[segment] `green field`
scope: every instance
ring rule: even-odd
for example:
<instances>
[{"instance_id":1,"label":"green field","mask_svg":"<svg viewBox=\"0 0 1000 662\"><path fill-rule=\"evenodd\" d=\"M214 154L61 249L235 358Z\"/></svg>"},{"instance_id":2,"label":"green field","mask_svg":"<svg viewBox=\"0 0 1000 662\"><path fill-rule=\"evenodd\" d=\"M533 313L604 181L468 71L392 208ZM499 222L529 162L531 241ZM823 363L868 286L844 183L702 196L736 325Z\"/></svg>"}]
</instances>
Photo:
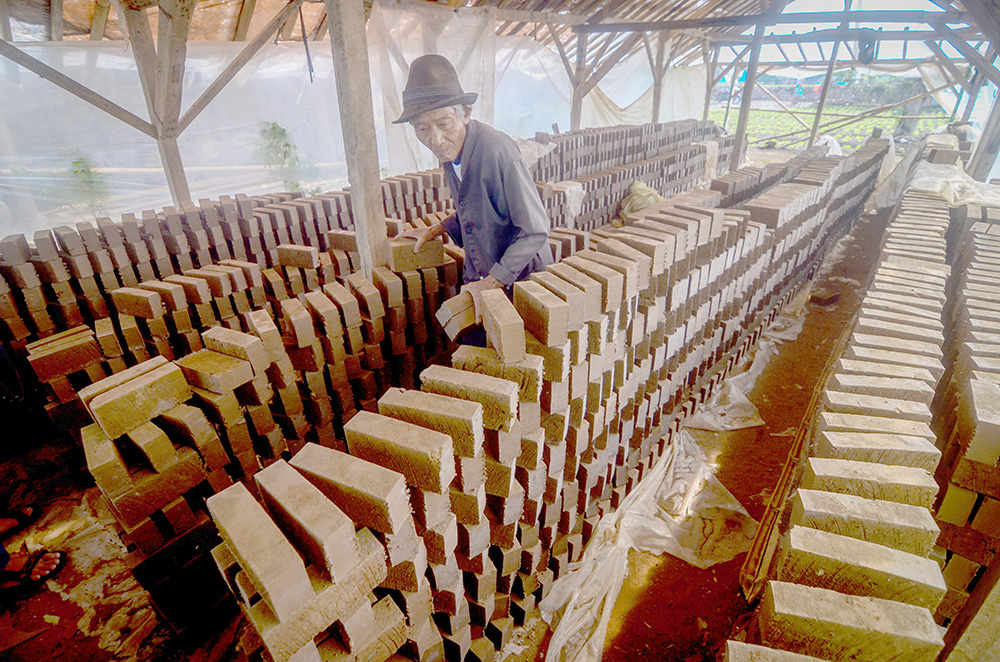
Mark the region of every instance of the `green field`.
<instances>
[{"instance_id":1,"label":"green field","mask_svg":"<svg viewBox=\"0 0 1000 662\"><path fill-rule=\"evenodd\" d=\"M836 138L845 151L854 151L869 137L874 129L880 128L892 135L898 123L897 119L883 116L903 114L903 112L882 112L879 117L863 119L839 128L820 130L820 135L830 134ZM751 144L763 148L765 143L757 142L762 139L803 129L802 125L785 112L757 109L751 109L748 131ZM922 113L926 118L917 121L913 136L916 140L939 126L948 122L950 117L939 111L929 112ZM824 112L823 123L837 119L834 114L855 114L865 111L866 107L828 105ZM774 147L784 148L797 139L808 138L808 133L801 133L794 136L776 139ZM711 108L709 118L721 126L725 115L725 108ZM730 112L727 129L731 133L735 133L739 109L734 106ZM807 125L812 126L813 115L802 113L797 116ZM806 145L804 141L790 147L794 149L801 149Z\"/></svg>"}]
</instances>

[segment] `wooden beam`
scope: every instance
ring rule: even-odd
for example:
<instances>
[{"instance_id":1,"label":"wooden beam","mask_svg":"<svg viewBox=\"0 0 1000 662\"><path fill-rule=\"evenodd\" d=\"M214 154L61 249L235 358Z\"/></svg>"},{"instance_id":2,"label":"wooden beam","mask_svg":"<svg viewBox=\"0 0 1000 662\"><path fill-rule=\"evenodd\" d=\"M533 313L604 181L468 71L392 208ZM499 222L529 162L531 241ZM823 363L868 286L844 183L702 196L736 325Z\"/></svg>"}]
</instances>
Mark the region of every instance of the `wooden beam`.
<instances>
[{"instance_id":1,"label":"wooden beam","mask_svg":"<svg viewBox=\"0 0 1000 662\"><path fill-rule=\"evenodd\" d=\"M24 52L5 40L0 40L0 56L6 58L54 84L149 136L155 137L156 133L152 124L142 119L108 99Z\"/></svg>"},{"instance_id":2,"label":"wooden beam","mask_svg":"<svg viewBox=\"0 0 1000 662\"><path fill-rule=\"evenodd\" d=\"M497 9L497 22L512 22L545 24L562 25L580 25L588 22L588 17L580 15L568 13L537 11L531 11L503 9Z\"/></svg>"},{"instance_id":3,"label":"wooden beam","mask_svg":"<svg viewBox=\"0 0 1000 662\"><path fill-rule=\"evenodd\" d=\"M96 0L89 37L90 41L103 41L105 30L110 7L108 0Z\"/></svg>"},{"instance_id":4,"label":"wooden beam","mask_svg":"<svg viewBox=\"0 0 1000 662\"><path fill-rule=\"evenodd\" d=\"M584 96L598 84L624 56L630 52L640 39L642 33L633 33L612 53L602 61L581 86L581 97Z\"/></svg>"},{"instance_id":5,"label":"wooden beam","mask_svg":"<svg viewBox=\"0 0 1000 662\"><path fill-rule=\"evenodd\" d=\"M50 41L63 41L64 25L63 0L49 0L50 6Z\"/></svg>"},{"instance_id":6,"label":"wooden beam","mask_svg":"<svg viewBox=\"0 0 1000 662\"><path fill-rule=\"evenodd\" d=\"M389 253L377 154L363 3L353 0L325 0L329 26L339 109L352 199L352 208L362 269L366 277L371 278L373 268L388 264Z\"/></svg>"},{"instance_id":7,"label":"wooden beam","mask_svg":"<svg viewBox=\"0 0 1000 662\"><path fill-rule=\"evenodd\" d=\"M1000 0L963 0L962 7L969 13L976 24L991 41L996 46L1000 45Z\"/></svg>"},{"instance_id":8,"label":"wooden beam","mask_svg":"<svg viewBox=\"0 0 1000 662\"><path fill-rule=\"evenodd\" d=\"M282 24L295 15L304 0L290 0L272 19L240 52L191 106L179 120L177 126L177 135L181 134L253 57L271 38Z\"/></svg>"},{"instance_id":9,"label":"wooden beam","mask_svg":"<svg viewBox=\"0 0 1000 662\"><path fill-rule=\"evenodd\" d=\"M646 32L681 29L697 29L735 27L748 27L756 25L836 23L843 21L853 23L912 23L938 25L953 23L968 23L970 19L960 12L933 12L918 10L873 10L848 12L840 11L808 12L791 14L767 13L753 15L676 19L660 21L608 23L575 25L573 31L580 33L626 32L641 31Z\"/></svg>"},{"instance_id":10,"label":"wooden beam","mask_svg":"<svg viewBox=\"0 0 1000 662\"><path fill-rule=\"evenodd\" d=\"M953 82L961 86L965 92L971 93L972 88L971 84L966 77L954 64L935 41L928 40L924 44L934 53L937 63L942 67L947 78L951 78Z\"/></svg>"},{"instance_id":11,"label":"wooden beam","mask_svg":"<svg viewBox=\"0 0 1000 662\"><path fill-rule=\"evenodd\" d=\"M734 144L734 153L730 165L730 171L739 169L741 163L747 147L747 139L748 125L754 87L756 83L760 52L765 26L759 23L755 28L754 40L751 46L751 55L742 94L741 104Z\"/></svg>"},{"instance_id":12,"label":"wooden beam","mask_svg":"<svg viewBox=\"0 0 1000 662\"><path fill-rule=\"evenodd\" d=\"M717 68L718 55L720 49L714 48L711 55L710 64L707 64L706 77L706 95L703 110L703 121L707 121L709 116L712 94L715 84L715 72Z\"/></svg>"},{"instance_id":13,"label":"wooden beam","mask_svg":"<svg viewBox=\"0 0 1000 662\"><path fill-rule=\"evenodd\" d=\"M985 59L979 51L972 47L965 39L958 36L950 29L945 26L936 26L936 30L942 37L948 41L972 64L984 75L996 85L1000 86L1000 71L990 62Z\"/></svg>"},{"instance_id":14,"label":"wooden beam","mask_svg":"<svg viewBox=\"0 0 1000 662\"><path fill-rule=\"evenodd\" d=\"M815 142L821 122L823 110L827 99L829 90L832 84L832 76L834 72L840 42L834 42L828 68L824 80L818 105L807 145L807 147L811 147Z\"/></svg>"},{"instance_id":15,"label":"wooden beam","mask_svg":"<svg viewBox=\"0 0 1000 662\"><path fill-rule=\"evenodd\" d=\"M835 41L856 40L864 33L871 30L855 28L830 28L832 29L814 30L803 33L779 34L772 34L765 36L764 43L781 45L811 43L827 43ZM939 39L940 35L934 30L904 30L894 31L875 31L872 35L876 41L897 41L905 44L911 41L925 41L929 39ZM746 43L747 39L742 35L733 36L722 33L704 33L718 45L727 46L734 46ZM962 29L952 31L958 35L971 39L980 34L976 29Z\"/></svg>"},{"instance_id":16,"label":"wooden beam","mask_svg":"<svg viewBox=\"0 0 1000 662\"><path fill-rule=\"evenodd\" d=\"M750 50L750 46L748 44L741 52L737 54L736 59L725 65L721 73L716 76L713 82L713 86L718 83L735 67L739 64ZM718 52L717 50L716 58L718 58Z\"/></svg>"},{"instance_id":17,"label":"wooden beam","mask_svg":"<svg viewBox=\"0 0 1000 662\"><path fill-rule=\"evenodd\" d=\"M192 200L177 141L179 134L178 126L182 97L187 42L195 0L177 0L165 8L161 4L158 24L157 57L157 71L154 102L155 113L158 121L158 146L166 177L173 201L178 206Z\"/></svg>"},{"instance_id":18,"label":"wooden beam","mask_svg":"<svg viewBox=\"0 0 1000 662\"><path fill-rule=\"evenodd\" d=\"M239 13L236 27L234 31L233 41L245 41L248 33L252 16L254 11L256 0L243 0Z\"/></svg>"},{"instance_id":19,"label":"wooden beam","mask_svg":"<svg viewBox=\"0 0 1000 662\"><path fill-rule=\"evenodd\" d=\"M977 181L986 181L997 159L997 155L1000 150L1000 96L994 102L988 118L966 168L969 175Z\"/></svg>"}]
</instances>

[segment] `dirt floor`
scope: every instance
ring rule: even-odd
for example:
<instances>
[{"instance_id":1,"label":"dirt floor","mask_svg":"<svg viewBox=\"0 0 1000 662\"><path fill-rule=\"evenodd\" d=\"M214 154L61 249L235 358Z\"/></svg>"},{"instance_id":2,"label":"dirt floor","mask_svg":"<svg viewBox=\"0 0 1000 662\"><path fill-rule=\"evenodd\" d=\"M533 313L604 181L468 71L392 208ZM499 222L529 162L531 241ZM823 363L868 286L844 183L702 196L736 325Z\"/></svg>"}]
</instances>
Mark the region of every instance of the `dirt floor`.
<instances>
[{"instance_id":1,"label":"dirt floor","mask_svg":"<svg viewBox=\"0 0 1000 662\"><path fill-rule=\"evenodd\" d=\"M60 576L35 593L3 598L10 610L0 614L0 659L15 662L101 662L105 660L184 660L211 662L234 659L240 621L229 611L210 612L204 628L178 636L156 613L146 592L133 577L134 560L125 551L84 465L80 450L68 441L25 452L19 444L30 444L30 438L13 434L8 426L7 441L0 450L7 459L0 464L0 503L15 507L30 503L46 504L43 519L7 546L13 548L25 542L32 548L67 549L72 559ZM750 395L766 425L733 433L700 433L695 434L724 484L756 520L760 519L817 384L827 365L836 340L854 316L878 250L883 223L866 218L836 252L839 256L826 277L813 288L836 300L826 307L809 303L802 332L795 341L782 344ZM737 581L745 555L702 571L671 557L632 552L629 559L629 573L612 617L603 658L608 662L631 660L695 662L712 660L737 622L749 611ZM516 659L544 658L546 625L534 614L526 631L519 634Z\"/></svg>"}]
</instances>

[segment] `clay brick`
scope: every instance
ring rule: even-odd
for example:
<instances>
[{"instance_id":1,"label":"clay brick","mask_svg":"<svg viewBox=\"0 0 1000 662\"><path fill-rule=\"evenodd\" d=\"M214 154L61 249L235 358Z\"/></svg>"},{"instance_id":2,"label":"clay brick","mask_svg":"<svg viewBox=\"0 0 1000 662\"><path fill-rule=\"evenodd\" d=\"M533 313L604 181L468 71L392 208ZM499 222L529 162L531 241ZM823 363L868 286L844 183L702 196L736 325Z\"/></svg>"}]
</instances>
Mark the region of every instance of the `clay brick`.
<instances>
[{"instance_id":1,"label":"clay brick","mask_svg":"<svg viewBox=\"0 0 1000 662\"><path fill-rule=\"evenodd\" d=\"M888 465L850 460L813 457L807 460L801 484L804 488L852 495L872 499L879 499L928 508L932 506L939 488L929 471L923 468Z\"/></svg>"},{"instance_id":2,"label":"clay brick","mask_svg":"<svg viewBox=\"0 0 1000 662\"><path fill-rule=\"evenodd\" d=\"M110 294L113 304L119 313L147 319L160 318L165 314L164 304L158 292L130 287L124 287L113 290Z\"/></svg>"},{"instance_id":3,"label":"clay brick","mask_svg":"<svg viewBox=\"0 0 1000 662\"><path fill-rule=\"evenodd\" d=\"M363 411L355 415L344 427L348 447L353 455L403 474L411 486L437 493L445 492L455 473L452 440L448 435L385 416Z\"/></svg>"},{"instance_id":4,"label":"clay brick","mask_svg":"<svg viewBox=\"0 0 1000 662\"><path fill-rule=\"evenodd\" d=\"M80 396L93 417L109 437L117 438L190 398L191 392L180 368L159 357L107 378L80 391Z\"/></svg>"},{"instance_id":5,"label":"clay brick","mask_svg":"<svg viewBox=\"0 0 1000 662\"><path fill-rule=\"evenodd\" d=\"M249 334L217 326L202 332L202 338L206 349L250 362L254 377L263 375L271 362L266 349L261 339Z\"/></svg>"},{"instance_id":6,"label":"clay brick","mask_svg":"<svg viewBox=\"0 0 1000 662\"><path fill-rule=\"evenodd\" d=\"M411 517L404 476L399 473L346 454L310 443L291 458L290 463L358 525L368 527L383 534L391 534L401 530Z\"/></svg>"},{"instance_id":7,"label":"clay brick","mask_svg":"<svg viewBox=\"0 0 1000 662\"><path fill-rule=\"evenodd\" d=\"M730 640L726 642L725 656L722 662L824 662L819 658L786 651L773 649L762 646Z\"/></svg>"},{"instance_id":8,"label":"clay brick","mask_svg":"<svg viewBox=\"0 0 1000 662\"><path fill-rule=\"evenodd\" d=\"M517 416L518 388L516 383L494 377L434 365L425 369L420 375L422 385L421 390L478 402L483 406L483 422L487 429L508 431Z\"/></svg>"},{"instance_id":9,"label":"clay brick","mask_svg":"<svg viewBox=\"0 0 1000 662\"><path fill-rule=\"evenodd\" d=\"M208 349L203 349L177 360L174 363L181 368L189 384L217 393L225 393L233 391L238 387L254 379L254 373L250 363L246 360Z\"/></svg>"},{"instance_id":10,"label":"clay brick","mask_svg":"<svg viewBox=\"0 0 1000 662\"><path fill-rule=\"evenodd\" d=\"M516 363L503 363L495 351L484 348L462 345L452 354L452 366L458 369L487 375L515 382L519 385L519 402L536 402L541 396L544 358L533 354L526 355L525 359Z\"/></svg>"},{"instance_id":11,"label":"clay brick","mask_svg":"<svg viewBox=\"0 0 1000 662\"><path fill-rule=\"evenodd\" d=\"M910 662L933 662L943 646L943 641L928 609L870 597L848 596L824 589L804 587L789 583L772 581L767 584L760 613L762 638L767 645L794 649L799 652L827 659L866 659L876 661L906 660Z\"/></svg>"},{"instance_id":12,"label":"clay brick","mask_svg":"<svg viewBox=\"0 0 1000 662\"><path fill-rule=\"evenodd\" d=\"M282 266L304 269L317 269L319 266L319 252L317 247L301 246L289 244L282 244L277 246L278 263Z\"/></svg>"},{"instance_id":13,"label":"clay brick","mask_svg":"<svg viewBox=\"0 0 1000 662\"><path fill-rule=\"evenodd\" d=\"M428 392L390 388L379 400L378 405L380 414L447 434L451 437L455 455L460 457L473 458L480 457L483 444L482 404Z\"/></svg>"},{"instance_id":14,"label":"clay brick","mask_svg":"<svg viewBox=\"0 0 1000 662\"><path fill-rule=\"evenodd\" d=\"M935 469L942 454L926 437L878 432L863 432L823 430L817 435L815 452L816 456L885 464L918 467L931 472Z\"/></svg>"},{"instance_id":15,"label":"clay brick","mask_svg":"<svg viewBox=\"0 0 1000 662\"><path fill-rule=\"evenodd\" d=\"M228 457L214 428L201 410L186 404L179 404L174 407L162 413L157 420L158 426L164 429L174 439L194 448L202 458L209 470L220 468L228 463Z\"/></svg>"},{"instance_id":16,"label":"clay brick","mask_svg":"<svg viewBox=\"0 0 1000 662\"><path fill-rule=\"evenodd\" d=\"M489 346L495 349L504 363L516 363L525 359L525 349L524 322L512 303L501 289L483 291L480 296L482 320Z\"/></svg>"},{"instance_id":17,"label":"clay brick","mask_svg":"<svg viewBox=\"0 0 1000 662\"><path fill-rule=\"evenodd\" d=\"M936 561L874 543L806 527L796 526L791 529L782 540L775 560L775 577L782 581L838 591L845 594L869 596L898 601L934 610L945 596L946 588L940 567Z\"/></svg>"},{"instance_id":18,"label":"clay brick","mask_svg":"<svg viewBox=\"0 0 1000 662\"><path fill-rule=\"evenodd\" d=\"M840 494L803 489L799 489L792 498L791 524L802 525L883 545L921 556L927 556L936 542L940 530L927 509L915 506Z\"/></svg>"},{"instance_id":19,"label":"clay brick","mask_svg":"<svg viewBox=\"0 0 1000 662\"><path fill-rule=\"evenodd\" d=\"M103 493L109 496L115 496L131 490L133 485L128 468L114 443L96 423L81 428L81 436L88 469Z\"/></svg>"},{"instance_id":20,"label":"clay brick","mask_svg":"<svg viewBox=\"0 0 1000 662\"><path fill-rule=\"evenodd\" d=\"M254 475L254 480L260 489L265 507L288 538L313 563L323 567L333 582L340 580L360 561L353 522L331 501L323 493L282 459Z\"/></svg>"},{"instance_id":21,"label":"clay brick","mask_svg":"<svg viewBox=\"0 0 1000 662\"><path fill-rule=\"evenodd\" d=\"M533 281L521 281L514 284L514 308L524 321L524 328L545 345L558 347L563 345L568 341L569 321L569 307L566 302L540 284Z\"/></svg>"},{"instance_id":22,"label":"clay brick","mask_svg":"<svg viewBox=\"0 0 1000 662\"><path fill-rule=\"evenodd\" d=\"M138 427L127 434L129 440L136 445L149 462L155 472L164 471L178 461L179 457L177 452L166 433L151 422Z\"/></svg>"},{"instance_id":23,"label":"clay brick","mask_svg":"<svg viewBox=\"0 0 1000 662\"><path fill-rule=\"evenodd\" d=\"M237 560L275 616L281 621L293 618L315 595L301 558L276 525L243 485L238 483L207 499L207 507L230 552Z\"/></svg>"}]
</instances>

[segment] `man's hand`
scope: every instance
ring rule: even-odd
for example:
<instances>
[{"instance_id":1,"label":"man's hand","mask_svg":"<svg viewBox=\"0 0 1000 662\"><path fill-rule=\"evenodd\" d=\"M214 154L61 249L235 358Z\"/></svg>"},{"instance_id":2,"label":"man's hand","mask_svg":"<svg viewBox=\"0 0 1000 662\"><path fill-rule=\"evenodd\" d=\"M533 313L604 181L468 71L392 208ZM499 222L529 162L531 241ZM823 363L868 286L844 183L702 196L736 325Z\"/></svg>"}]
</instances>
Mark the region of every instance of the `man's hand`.
<instances>
[{"instance_id":1,"label":"man's hand","mask_svg":"<svg viewBox=\"0 0 1000 662\"><path fill-rule=\"evenodd\" d=\"M481 293L485 290L494 289L503 287L503 283L491 275L487 275L484 279L463 285L461 289L469 292L473 298L476 320L477 324L482 322Z\"/></svg>"},{"instance_id":2,"label":"man's hand","mask_svg":"<svg viewBox=\"0 0 1000 662\"><path fill-rule=\"evenodd\" d=\"M412 238L417 240L412 251L417 254L422 248L426 242L444 234L447 230L441 221L429 227L423 227L407 230L398 234L395 238Z\"/></svg>"}]
</instances>

